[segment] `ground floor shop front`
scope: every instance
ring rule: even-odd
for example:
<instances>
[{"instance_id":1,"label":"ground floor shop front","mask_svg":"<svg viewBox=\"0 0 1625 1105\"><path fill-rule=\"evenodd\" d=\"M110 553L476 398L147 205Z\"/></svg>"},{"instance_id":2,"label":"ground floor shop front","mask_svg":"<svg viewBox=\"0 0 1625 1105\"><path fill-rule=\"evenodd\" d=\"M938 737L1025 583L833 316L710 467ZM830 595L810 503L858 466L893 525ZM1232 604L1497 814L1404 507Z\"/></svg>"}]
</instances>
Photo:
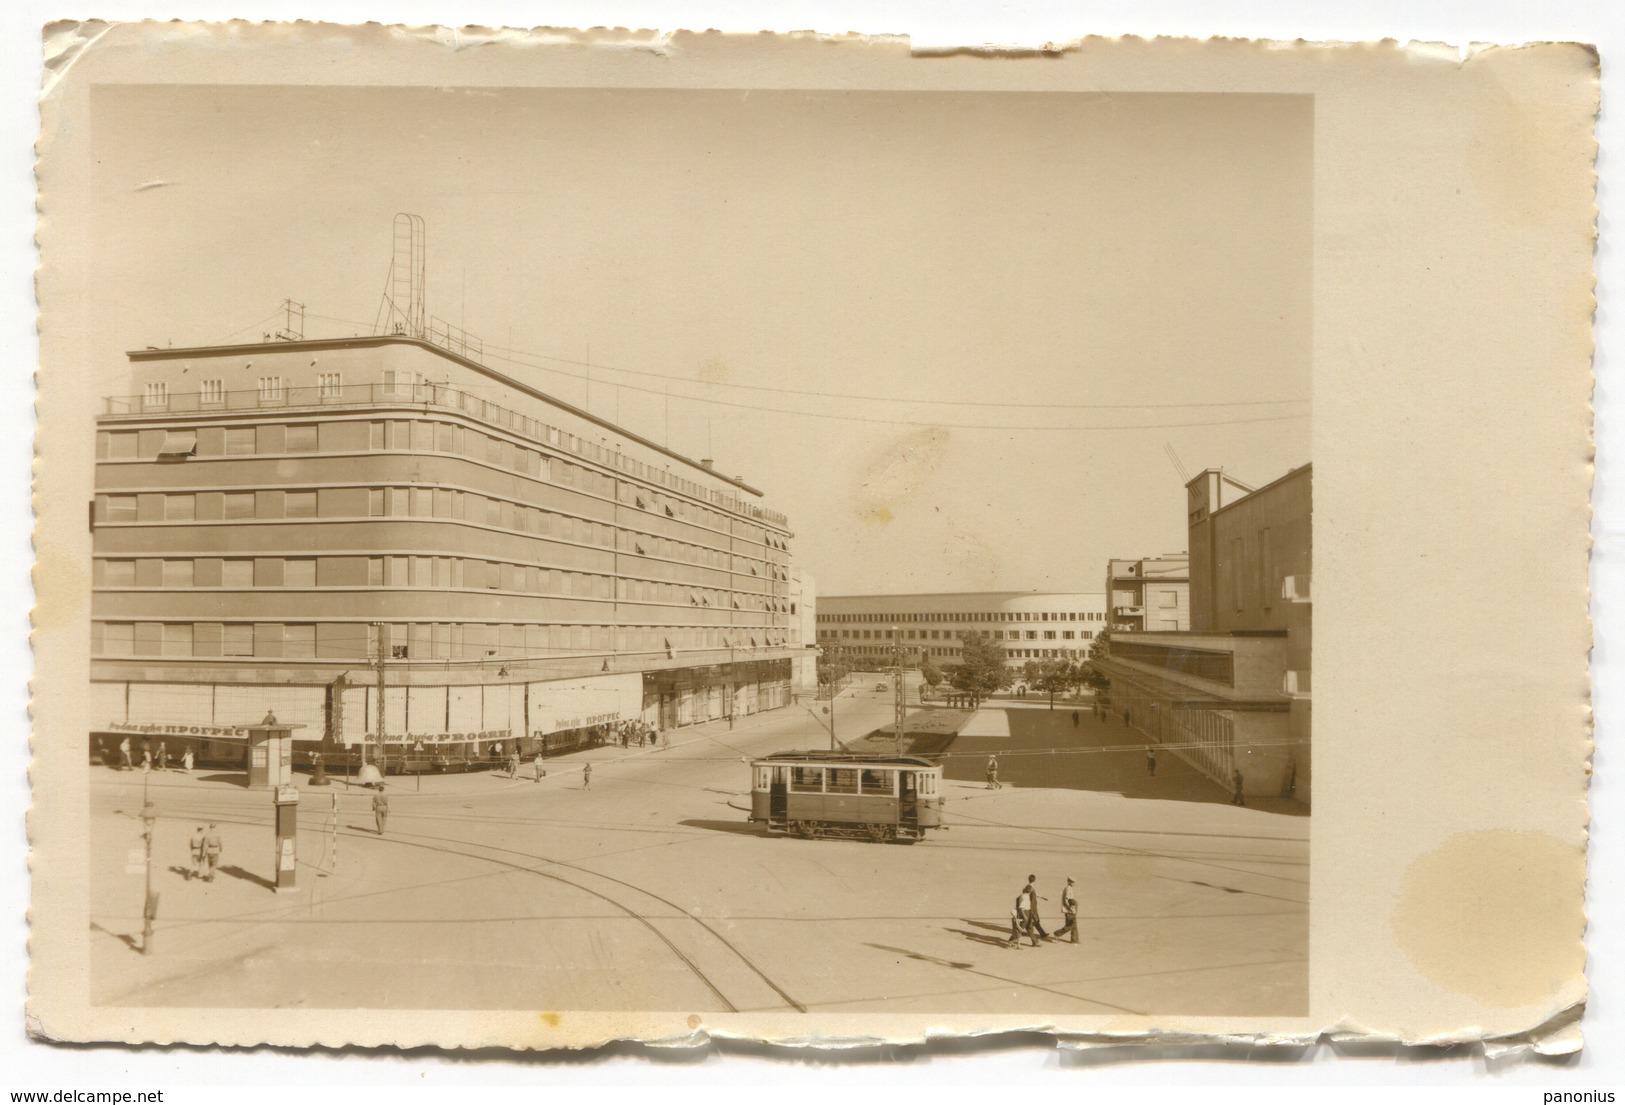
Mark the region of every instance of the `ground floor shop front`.
<instances>
[{"instance_id":1,"label":"ground floor shop front","mask_svg":"<svg viewBox=\"0 0 1625 1105\"><path fill-rule=\"evenodd\" d=\"M557 680L440 685L385 686L382 692L382 748L391 770L459 770L502 764L512 757L552 756L609 742L646 740L657 731L779 708L791 703L789 659L643 672L614 673ZM310 765L319 753L332 768L360 758L364 748L378 749L380 691L376 685L341 675L331 682L314 685L111 681L92 683L91 755L109 764L167 760L178 764L188 750L199 764L241 767L247 755L247 727L270 717L293 727L299 767Z\"/></svg>"}]
</instances>

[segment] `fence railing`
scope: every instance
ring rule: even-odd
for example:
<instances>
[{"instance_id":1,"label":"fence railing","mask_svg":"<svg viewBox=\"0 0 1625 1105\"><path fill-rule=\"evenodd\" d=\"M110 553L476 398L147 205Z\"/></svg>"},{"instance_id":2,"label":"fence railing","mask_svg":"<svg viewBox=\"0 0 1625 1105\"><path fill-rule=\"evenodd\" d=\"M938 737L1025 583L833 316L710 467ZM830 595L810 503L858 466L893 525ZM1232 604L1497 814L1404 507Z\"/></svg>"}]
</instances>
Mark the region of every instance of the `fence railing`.
<instances>
[{"instance_id":1,"label":"fence railing","mask_svg":"<svg viewBox=\"0 0 1625 1105\"><path fill-rule=\"evenodd\" d=\"M156 413L204 413L215 411L325 409L407 403L458 411L475 419L513 432L542 445L568 452L592 462L706 502L733 513L783 527L788 524L784 514L755 505L729 493L708 488L614 450L458 388L432 383L390 385L386 384L346 384L250 389L210 393L189 392L107 397L105 411L108 416L150 416Z\"/></svg>"}]
</instances>

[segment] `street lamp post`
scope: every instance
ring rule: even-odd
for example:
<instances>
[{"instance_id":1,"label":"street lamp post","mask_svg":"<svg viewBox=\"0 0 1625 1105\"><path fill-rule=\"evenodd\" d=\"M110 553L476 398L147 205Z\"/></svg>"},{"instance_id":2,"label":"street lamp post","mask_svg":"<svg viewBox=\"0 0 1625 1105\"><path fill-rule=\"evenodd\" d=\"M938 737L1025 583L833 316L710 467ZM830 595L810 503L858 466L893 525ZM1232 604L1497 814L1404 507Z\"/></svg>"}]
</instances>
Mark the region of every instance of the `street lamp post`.
<instances>
[{"instance_id":1,"label":"street lamp post","mask_svg":"<svg viewBox=\"0 0 1625 1105\"><path fill-rule=\"evenodd\" d=\"M153 835L157 817L156 808L150 802L143 805L141 816L144 827L143 833L145 854L145 882L143 902L143 923L142 954L146 955L150 952L152 941L152 930L156 909L156 903L153 896L151 872L152 868Z\"/></svg>"}]
</instances>

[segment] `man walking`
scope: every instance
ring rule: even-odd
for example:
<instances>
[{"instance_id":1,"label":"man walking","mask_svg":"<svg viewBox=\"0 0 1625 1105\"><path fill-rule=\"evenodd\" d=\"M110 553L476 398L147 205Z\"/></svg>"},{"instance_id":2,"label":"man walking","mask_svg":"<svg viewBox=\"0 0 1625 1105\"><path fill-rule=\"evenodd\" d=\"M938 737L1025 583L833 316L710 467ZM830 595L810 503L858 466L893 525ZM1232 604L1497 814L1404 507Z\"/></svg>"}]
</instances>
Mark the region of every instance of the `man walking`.
<instances>
[{"instance_id":1,"label":"man walking","mask_svg":"<svg viewBox=\"0 0 1625 1105\"><path fill-rule=\"evenodd\" d=\"M543 764L543 756L541 751L537 751L533 763L534 777L533 781L539 783L546 773Z\"/></svg>"},{"instance_id":2,"label":"man walking","mask_svg":"<svg viewBox=\"0 0 1625 1105\"><path fill-rule=\"evenodd\" d=\"M202 877L205 860L205 846L206 840L204 827L200 825L196 829L190 840L191 866L188 872L188 878Z\"/></svg>"},{"instance_id":3,"label":"man walking","mask_svg":"<svg viewBox=\"0 0 1625 1105\"><path fill-rule=\"evenodd\" d=\"M987 782L986 789L1000 789L1002 786L998 779L998 765L996 756L990 754L986 769L986 774Z\"/></svg>"},{"instance_id":4,"label":"man walking","mask_svg":"<svg viewBox=\"0 0 1625 1105\"><path fill-rule=\"evenodd\" d=\"M132 756L131 743L129 737L125 736L121 741L119 747L122 758L122 770L132 770L134 765Z\"/></svg>"},{"instance_id":5,"label":"man walking","mask_svg":"<svg viewBox=\"0 0 1625 1105\"><path fill-rule=\"evenodd\" d=\"M1077 902L1073 888L1074 884L1074 879L1068 876L1061 900L1065 920L1065 924L1053 935L1058 942L1062 936L1070 932L1071 936L1071 942L1075 944L1079 943L1079 937L1077 925Z\"/></svg>"},{"instance_id":6,"label":"man walking","mask_svg":"<svg viewBox=\"0 0 1625 1105\"><path fill-rule=\"evenodd\" d=\"M1039 917L1037 902L1041 900L1048 900L1037 893L1036 886L1036 875L1030 875L1025 889L1028 899L1031 931L1035 931L1039 937L1049 939L1049 935L1042 925Z\"/></svg>"},{"instance_id":7,"label":"man walking","mask_svg":"<svg viewBox=\"0 0 1625 1105\"><path fill-rule=\"evenodd\" d=\"M1080 712L1075 708L1071 713L1071 718L1074 729L1080 728Z\"/></svg>"},{"instance_id":8,"label":"man walking","mask_svg":"<svg viewBox=\"0 0 1625 1105\"><path fill-rule=\"evenodd\" d=\"M592 764L589 762L583 764L583 790L590 789L590 784L592 772Z\"/></svg>"},{"instance_id":9,"label":"man walking","mask_svg":"<svg viewBox=\"0 0 1625 1105\"><path fill-rule=\"evenodd\" d=\"M372 806L375 818L376 833L381 837L385 834L389 812L389 805L387 797L380 786L379 792L373 797Z\"/></svg>"},{"instance_id":10,"label":"man walking","mask_svg":"<svg viewBox=\"0 0 1625 1105\"><path fill-rule=\"evenodd\" d=\"M1155 746L1149 745L1146 748L1146 756L1148 775L1155 778L1157 763L1157 752Z\"/></svg>"},{"instance_id":11,"label":"man walking","mask_svg":"<svg viewBox=\"0 0 1625 1105\"><path fill-rule=\"evenodd\" d=\"M1025 932L1033 947L1038 947L1038 942L1032 927L1033 911L1030 907L1030 887L1026 887L1019 893L1011 912L1011 932L1007 942L1007 947L1018 948L1020 935Z\"/></svg>"},{"instance_id":12,"label":"man walking","mask_svg":"<svg viewBox=\"0 0 1625 1105\"><path fill-rule=\"evenodd\" d=\"M164 741L160 741L158 747L158 765L160 770L168 771L169 758L167 750L167 743Z\"/></svg>"},{"instance_id":13,"label":"man walking","mask_svg":"<svg viewBox=\"0 0 1625 1105\"><path fill-rule=\"evenodd\" d=\"M1230 804L1245 807L1244 786L1244 780L1242 774L1238 768L1233 770L1232 778L1233 794Z\"/></svg>"},{"instance_id":14,"label":"man walking","mask_svg":"<svg viewBox=\"0 0 1625 1105\"><path fill-rule=\"evenodd\" d=\"M220 835L216 823L210 823L204 840L203 853L203 880L212 882L219 866L223 847Z\"/></svg>"}]
</instances>

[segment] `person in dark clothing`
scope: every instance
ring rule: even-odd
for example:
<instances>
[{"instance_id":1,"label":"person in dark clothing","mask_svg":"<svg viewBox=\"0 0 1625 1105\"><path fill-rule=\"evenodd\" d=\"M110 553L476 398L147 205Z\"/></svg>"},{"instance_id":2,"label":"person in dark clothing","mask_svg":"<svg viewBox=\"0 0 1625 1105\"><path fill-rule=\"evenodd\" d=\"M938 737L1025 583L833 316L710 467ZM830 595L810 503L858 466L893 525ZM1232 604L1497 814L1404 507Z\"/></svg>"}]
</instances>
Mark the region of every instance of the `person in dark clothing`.
<instances>
[{"instance_id":1,"label":"person in dark clothing","mask_svg":"<svg viewBox=\"0 0 1625 1105\"><path fill-rule=\"evenodd\" d=\"M1155 746L1148 745L1146 749L1147 770L1149 776L1155 777L1157 766L1157 752Z\"/></svg>"},{"instance_id":2,"label":"person in dark clothing","mask_svg":"<svg viewBox=\"0 0 1625 1105\"><path fill-rule=\"evenodd\" d=\"M1245 807L1246 803L1244 795L1244 781L1243 776L1239 769L1234 769L1232 776L1233 796L1230 804Z\"/></svg>"}]
</instances>

